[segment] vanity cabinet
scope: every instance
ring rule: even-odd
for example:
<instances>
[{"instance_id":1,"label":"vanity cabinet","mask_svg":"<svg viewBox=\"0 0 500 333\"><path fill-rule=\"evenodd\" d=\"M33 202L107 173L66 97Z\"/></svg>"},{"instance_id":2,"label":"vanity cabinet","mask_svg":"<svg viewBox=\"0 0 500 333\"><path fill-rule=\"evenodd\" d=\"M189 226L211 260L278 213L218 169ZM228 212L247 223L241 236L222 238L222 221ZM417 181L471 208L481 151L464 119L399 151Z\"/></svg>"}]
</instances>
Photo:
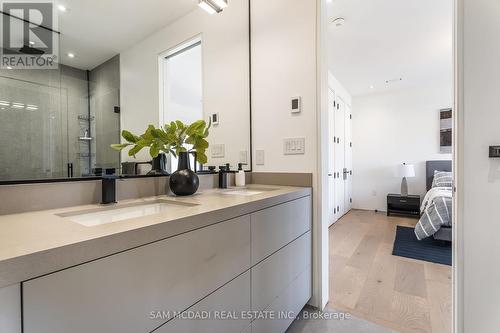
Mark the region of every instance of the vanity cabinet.
<instances>
[{"instance_id":1,"label":"vanity cabinet","mask_svg":"<svg viewBox=\"0 0 500 333\"><path fill-rule=\"evenodd\" d=\"M250 268L250 216L246 216L214 225L72 268L23 283L24 333L69 333L108 332L133 333L150 332L163 323L150 318L151 311L182 311L188 308Z\"/></svg>"},{"instance_id":2,"label":"vanity cabinet","mask_svg":"<svg viewBox=\"0 0 500 333\"><path fill-rule=\"evenodd\" d=\"M100 332L113 333L148 333L154 330L160 333L209 332L226 333L281 333L286 331L293 318L251 321L249 311L293 311L296 315L311 297L311 197L307 196L226 221L215 224L34 279L22 283L23 295L23 333L77 333ZM204 319L188 319L194 314L211 316ZM226 318L234 314L238 319ZM180 313L184 314L180 317L171 317Z\"/></svg>"},{"instance_id":3,"label":"vanity cabinet","mask_svg":"<svg viewBox=\"0 0 500 333\"><path fill-rule=\"evenodd\" d=\"M243 313L247 313L251 310L250 291L250 271L246 272L183 313L181 318L173 319L156 331L158 333L191 333L195 332L212 333L241 333L246 331L250 326L250 316L239 316ZM189 320L189 317L194 315L205 316L204 319ZM233 315L237 314L238 318Z\"/></svg>"},{"instance_id":4,"label":"vanity cabinet","mask_svg":"<svg viewBox=\"0 0 500 333\"><path fill-rule=\"evenodd\" d=\"M294 240L306 232L311 229L311 218L312 214L311 209L311 197L308 196L253 213L251 214L252 234L252 265L256 264Z\"/></svg>"},{"instance_id":5,"label":"vanity cabinet","mask_svg":"<svg viewBox=\"0 0 500 333\"><path fill-rule=\"evenodd\" d=\"M21 333L21 298L20 285L16 284L11 286L0 288L0 332L5 333Z\"/></svg>"}]
</instances>

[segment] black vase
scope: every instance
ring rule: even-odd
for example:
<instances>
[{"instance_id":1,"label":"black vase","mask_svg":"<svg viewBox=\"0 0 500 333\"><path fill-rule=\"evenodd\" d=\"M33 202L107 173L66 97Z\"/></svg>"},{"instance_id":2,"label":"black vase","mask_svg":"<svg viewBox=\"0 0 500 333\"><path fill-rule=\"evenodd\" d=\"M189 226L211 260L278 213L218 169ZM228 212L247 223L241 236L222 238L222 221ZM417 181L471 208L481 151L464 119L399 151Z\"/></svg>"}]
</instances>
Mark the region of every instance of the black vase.
<instances>
[{"instance_id":1,"label":"black vase","mask_svg":"<svg viewBox=\"0 0 500 333\"><path fill-rule=\"evenodd\" d=\"M192 195L198 191L199 185L199 178L195 172L190 169L189 160L189 153L185 152L179 154L178 159L178 169L170 177L169 183L171 191L175 194L179 196L185 196Z\"/></svg>"},{"instance_id":2,"label":"black vase","mask_svg":"<svg viewBox=\"0 0 500 333\"><path fill-rule=\"evenodd\" d=\"M151 163L152 165L152 170L147 174L149 175L163 175L167 176L170 174L166 171L167 169L167 159L166 155L162 153L163 154L159 154L155 159L154 157Z\"/></svg>"}]
</instances>

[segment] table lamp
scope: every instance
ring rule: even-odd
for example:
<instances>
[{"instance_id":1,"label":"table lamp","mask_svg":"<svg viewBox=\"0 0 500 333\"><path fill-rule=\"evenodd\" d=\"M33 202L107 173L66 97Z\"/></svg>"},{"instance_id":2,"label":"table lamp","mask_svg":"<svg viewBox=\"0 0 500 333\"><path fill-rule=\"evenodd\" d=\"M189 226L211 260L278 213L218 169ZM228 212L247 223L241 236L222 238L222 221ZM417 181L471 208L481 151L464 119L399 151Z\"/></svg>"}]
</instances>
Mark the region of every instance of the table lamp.
<instances>
[{"instance_id":1,"label":"table lamp","mask_svg":"<svg viewBox=\"0 0 500 333\"><path fill-rule=\"evenodd\" d=\"M404 197L408 196L408 189L407 178L410 178L415 177L415 173L414 166L410 164L403 163L403 164L399 166L397 173L398 177L402 177L401 190L401 196L405 196Z\"/></svg>"}]
</instances>

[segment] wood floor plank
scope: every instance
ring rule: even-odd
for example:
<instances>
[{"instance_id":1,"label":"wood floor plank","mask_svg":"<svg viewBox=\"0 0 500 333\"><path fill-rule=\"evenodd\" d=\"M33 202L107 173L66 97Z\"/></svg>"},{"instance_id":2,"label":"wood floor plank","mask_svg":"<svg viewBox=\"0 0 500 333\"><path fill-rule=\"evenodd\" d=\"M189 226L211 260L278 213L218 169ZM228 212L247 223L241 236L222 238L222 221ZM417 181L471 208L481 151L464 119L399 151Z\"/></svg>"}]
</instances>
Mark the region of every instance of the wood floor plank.
<instances>
[{"instance_id":1,"label":"wood floor plank","mask_svg":"<svg viewBox=\"0 0 500 333\"><path fill-rule=\"evenodd\" d=\"M330 308L347 311L354 315L404 333L428 332L433 333L451 333L451 283L452 269L448 266L435 264L413 259L391 256L397 225L413 227L418 220L399 217L388 217L383 213L356 210L350 212L335 224L329 231L330 245Z\"/></svg>"},{"instance_id":2,"label":"wood floor plank","mask_svg":"<svg viewBox=\"0 0 500 333\"><path fill-rule=\"evenodd\" d=\"M430 310L426 299L398 292L394 292L391 304L391 311L390 313L391 321L400 325L402 333L430 333L432 332L430 320Z\"/></svg>"},{"instance_id":3,"label":"wood floor plank","mask_svg":"<svg viewBox=\"0 0 500 333\"><path fill-rule=\"evenodd\" d=\"M425 274L425 267L423 263L409 262L402 260L398 260L396 266L396 277L394 286L394 290L403 293L410 295L426 298L427 296L427 292Z\"/></svg>"}]
</instances>

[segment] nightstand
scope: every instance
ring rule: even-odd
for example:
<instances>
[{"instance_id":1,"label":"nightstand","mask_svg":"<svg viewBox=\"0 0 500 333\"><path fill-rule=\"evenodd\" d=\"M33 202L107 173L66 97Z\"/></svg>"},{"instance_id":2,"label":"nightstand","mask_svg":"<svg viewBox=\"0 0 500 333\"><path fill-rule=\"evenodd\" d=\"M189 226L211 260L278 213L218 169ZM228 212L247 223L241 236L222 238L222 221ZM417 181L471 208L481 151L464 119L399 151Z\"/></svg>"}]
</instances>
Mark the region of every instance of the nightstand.
<instances>
[{"instance_id":1,"label":"nightstand","mask_svg":"<svg viewBox=\"0 0 500 333\"><path fill-rule=\"evenodd\" d=\"M388 194L387 199L387 216L394 215L407 216L416 218L420 218L420 195L410 195L406 197L399 194Z\"/></svg>"}]
</instances>

